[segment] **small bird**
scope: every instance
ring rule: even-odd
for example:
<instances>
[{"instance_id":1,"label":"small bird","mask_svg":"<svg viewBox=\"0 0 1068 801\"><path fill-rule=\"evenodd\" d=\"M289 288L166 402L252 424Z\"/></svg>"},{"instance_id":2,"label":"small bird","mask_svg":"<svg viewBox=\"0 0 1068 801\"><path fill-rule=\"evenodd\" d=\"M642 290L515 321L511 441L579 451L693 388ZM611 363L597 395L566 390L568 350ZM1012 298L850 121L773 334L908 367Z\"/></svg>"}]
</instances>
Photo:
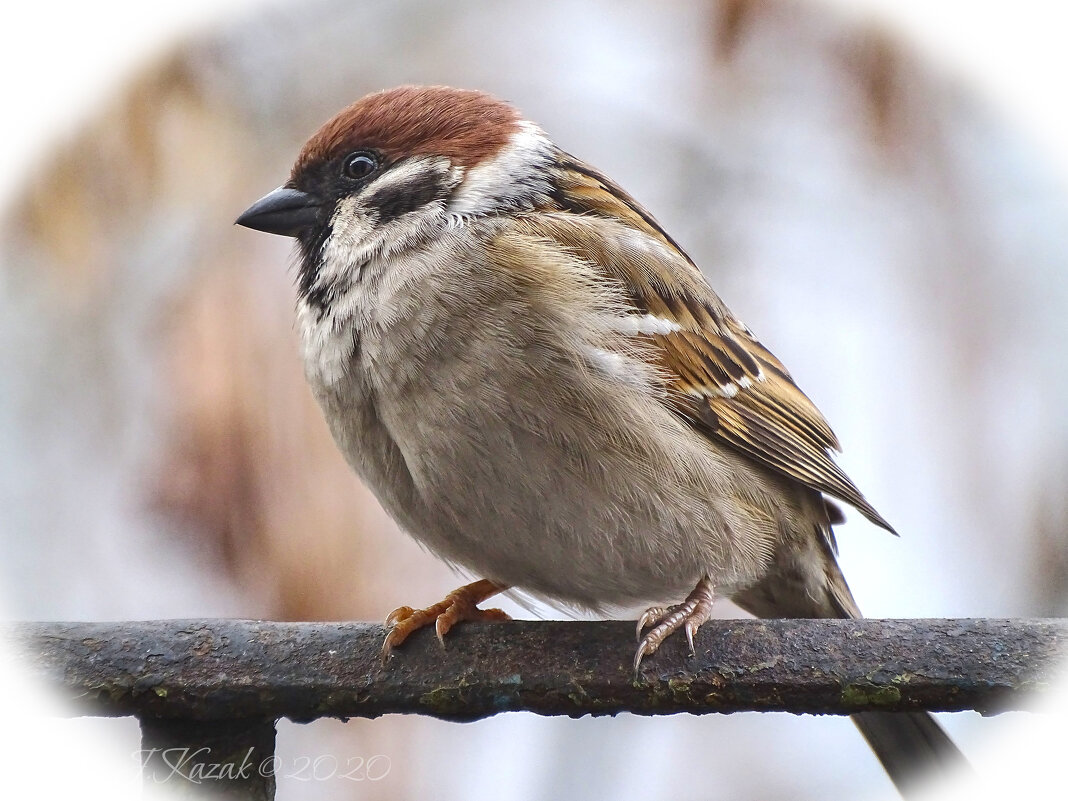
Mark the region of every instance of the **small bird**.
<instances>
[{"instance_id":1,"label":"small bird","mask_svg":"<svg viewBox=\"0 0 1068 801\"><path fill-rule=\"evenodd\" d=\"M388 617L384 659L414 631L433 622L440 639L459 621L507 619L504 612L477 604L510 589L592 611L652 604L639 620L635 668L680 628L693 652L693 634L710 617L714 598L724 595L759 617L853 618L861 615L837 563L833 526L844 519L829 497L848 503L880 527L893 531L830 456L840 444L823 417L782 364L722 302L689 256L643 207L608 177L564 151L514 107L479 91L407 86L367 95L329 120L305 144L286 183L252 205L236 221L242 226L296 238L299 252L297 313L306 376L342 454L403 529L443 559L483 577L422 611L403 606ZM929 714L864 712L853 717L899 787L907 788L927 769L961 761L956 748Z\"/></svg>"}]
</instances>

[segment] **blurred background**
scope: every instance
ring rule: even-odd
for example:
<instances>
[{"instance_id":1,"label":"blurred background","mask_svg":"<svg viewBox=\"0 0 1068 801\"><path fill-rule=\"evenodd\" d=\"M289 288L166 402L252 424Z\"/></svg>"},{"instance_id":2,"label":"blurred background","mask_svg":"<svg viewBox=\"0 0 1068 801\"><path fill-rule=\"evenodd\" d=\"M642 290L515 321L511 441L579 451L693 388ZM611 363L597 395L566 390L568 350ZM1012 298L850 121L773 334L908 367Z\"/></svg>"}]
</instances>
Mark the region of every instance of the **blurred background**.
<instances>
[{"instance_id":1,"label":"blurred background","mask_svg":"<svg viewBox=\"0 0 1068 801\"><path fill-rule=\"evenodd\" d=\"M62 63L73 91L58 112L33 104L34 62L4 79L19 87L27 122L5 150L0 256L0 587L3 616L13 619L135 619L212 616L291 620L380 619L395 606L432 604L462 579L397 531L338 455L302 377L294 321L290 242L231 226L237 213L284 180L302 141L335 111L367 92L409 82L481 88L513 102L566 149L604 170L644 203L693 257L728 304L787 365L842 439L844 468L903 536L893 539L854 514L838 532L843 568L865 614L884 618L1062 615L1068 587L1068 359L1068 201L1056 130L1010 114L1026 87L984 95L962 78L953 57L857 10L815 0L578 0L568 3L404 0L387 4L317 0L298 4L238 2L211 16L174 16L180 40L147 32L127 62L109 61L106 87L83 82L78 17L56 9L57 38L31 28L41 61ZM822 799L895 797L874 758L846 719L769 715L561 720L515 714L464 725L413 717L279 726L279 755L390 756L390 774L375 783L279 781L279 799L415 798ZM985 719L964 712L941 719L978 766L1050 725L1025 714ZM47 731L77 731L125 756L139 747L133 720L56 722ZM136 787L136 763L131 758L121 781ZM721 601L719 615L741 614Z\"/></svg>"}]
</instances>

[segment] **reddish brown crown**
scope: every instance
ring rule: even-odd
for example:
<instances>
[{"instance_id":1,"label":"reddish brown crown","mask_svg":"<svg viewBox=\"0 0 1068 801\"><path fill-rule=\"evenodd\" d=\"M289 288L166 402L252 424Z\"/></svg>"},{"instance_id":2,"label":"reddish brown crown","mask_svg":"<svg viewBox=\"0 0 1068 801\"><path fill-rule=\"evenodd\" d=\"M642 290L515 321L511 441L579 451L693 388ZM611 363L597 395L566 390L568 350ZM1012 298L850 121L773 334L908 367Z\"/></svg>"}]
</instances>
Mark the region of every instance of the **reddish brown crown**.
<instances>
[{"instance_id":1,"label":"reddish brown crown","mask_svg":"<svg viewBox=\"0 0 1068 801\"><path fill-rule=\"evenodd\" d=\"M518 112L507 104L481 92L437 86L431 87L404 86L367 95L342 111L320 128L304 146L294 168L294 176L310 165L359 149L375 149L391 159L403 156L425 154L442 155L463 166L471 166L495 154L508 142L520 119Z\"/></svg>"}]
</instances>

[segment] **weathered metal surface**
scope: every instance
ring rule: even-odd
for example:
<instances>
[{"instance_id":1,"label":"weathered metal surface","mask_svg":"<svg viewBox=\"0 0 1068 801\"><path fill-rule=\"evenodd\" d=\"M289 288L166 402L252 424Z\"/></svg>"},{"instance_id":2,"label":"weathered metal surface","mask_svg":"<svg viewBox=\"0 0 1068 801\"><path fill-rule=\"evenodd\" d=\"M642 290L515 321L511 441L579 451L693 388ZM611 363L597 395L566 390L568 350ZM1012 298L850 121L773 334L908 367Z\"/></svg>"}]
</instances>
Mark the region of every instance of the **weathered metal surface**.
<instances>
[{"instance_id":1,"label":"weathered metal surface","mask_svg":"<svg viewBox=\"0 0 1068 801\"><path fill-rule=\"evenodd\" d=\"M7 628L28 666L85 714L206 720L287 717L301 722L320 717L373 717L388 713L416 713L451 719L474 719L521 709L546 715L706 713L748 710L846 714L868 709L995 712L1039 705L1041 693L1057 680L1060 662L1068 652L1068 623L1061 620L871 620L711 620L696 637L697 656L688 657L683 637L671 637L654 656L645 660L638 678L633 673L634 627L630 622L515 622L461 625L452 631L443 650L429 630L416 633L383 668L378 654L386 629L367 623L289 623L231 620L161 621L110 623L23 623Z\"/></svg>"}]
</instances>

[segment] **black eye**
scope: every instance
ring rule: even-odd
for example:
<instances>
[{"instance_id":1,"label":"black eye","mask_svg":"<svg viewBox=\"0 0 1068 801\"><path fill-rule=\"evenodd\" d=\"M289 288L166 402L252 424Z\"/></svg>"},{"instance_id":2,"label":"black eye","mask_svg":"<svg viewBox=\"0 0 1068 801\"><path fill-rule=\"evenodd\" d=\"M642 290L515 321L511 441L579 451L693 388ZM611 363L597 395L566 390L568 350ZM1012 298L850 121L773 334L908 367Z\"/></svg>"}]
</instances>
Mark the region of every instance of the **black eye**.
<instances>
[{"instance_id":1,"label":"black eye","mask_svg":"<svg viewBox=\"0 0 1068 801\"><path fill-rule=\"evenodd\" d=\"M344 162L343 171L346 177L357 180L365 178L374 172L379 166L377 157L372 153L364 151L358 151L347 156Z\"/></svg>"}]
</instances>

